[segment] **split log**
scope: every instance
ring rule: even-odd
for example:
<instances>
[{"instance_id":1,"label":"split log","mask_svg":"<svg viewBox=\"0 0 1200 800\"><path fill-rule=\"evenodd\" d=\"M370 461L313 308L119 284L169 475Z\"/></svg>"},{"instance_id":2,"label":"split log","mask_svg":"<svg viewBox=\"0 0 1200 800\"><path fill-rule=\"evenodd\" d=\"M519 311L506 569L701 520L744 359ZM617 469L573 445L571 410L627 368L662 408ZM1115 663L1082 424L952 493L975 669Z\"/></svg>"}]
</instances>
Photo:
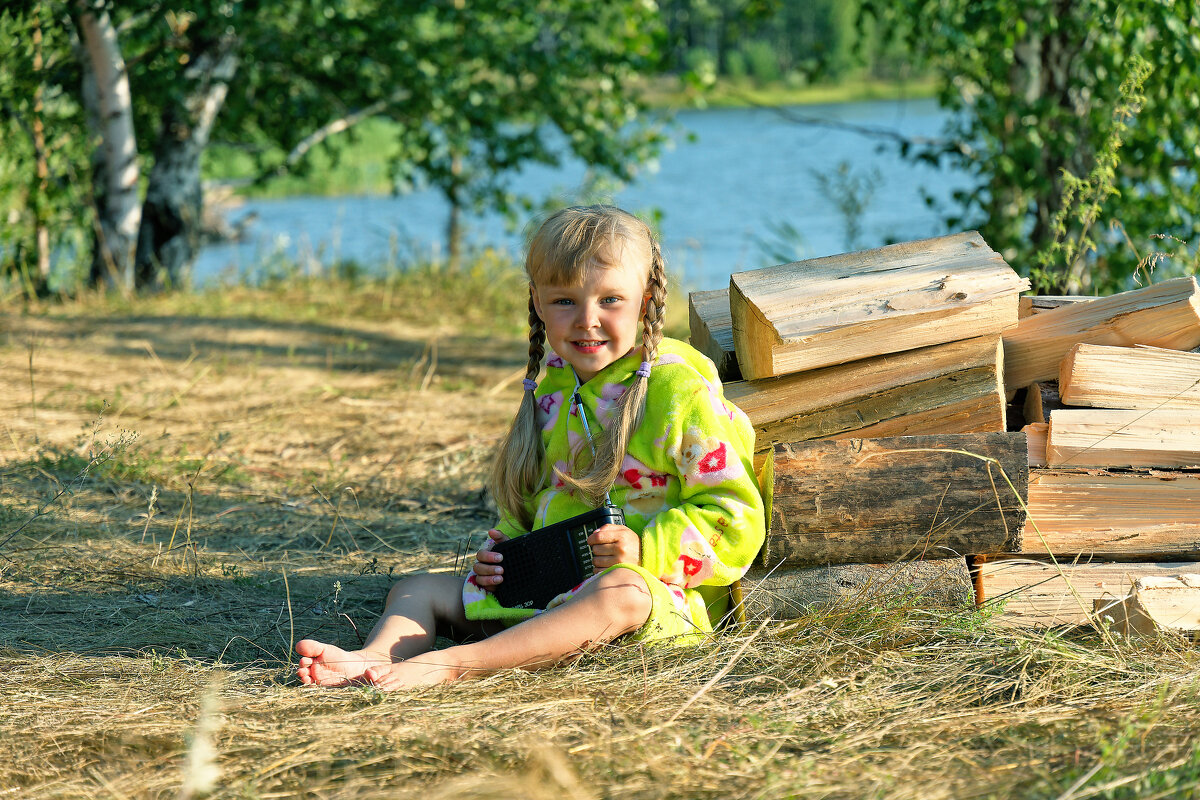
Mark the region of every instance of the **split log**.
<instances>
[{"instance_id":1,"label":"split log","mask_svg":"<svg viewBox=\"0 0 1200 800\"><path fill-rule=\"evenodd\" d=\"M975 231L739 273L731 276L729 299L736 353L743 377L750 379L764 378L984 335L996 334L1017 323L1017 295L1028 286Z\"/></svg>"},{"instance_id":2,"label":"split log","mask_svg":"<svg viewBox=\"0 0 1200 800\"><path fill-rule=\"evenodd\" d=\"M995 620L1003 625L1040 627L1086 624L1091 620L1095 600L1115 601L1128 595L1138 578L1150 576L1173 576L1200 572L1200 563L1124 563L1098 562L1056 565L1052 563L1022 559L998 559L977 564L975 580L977 605L1004 603L1003 611Z\"/></svg>"},{"instance_id":3,"label":"split log","mask_svg":"<svg viewBox=\"0 0 1200 800\"><path fill-rule=\"evenodd\" d=\"M690 292L689 300L690 344L713 361L723 382L737 381L741 379L734 347L733 330L729 307L729 289Z\"/></svg>"},{"instance_id":4,"label":"split log","mask_svg":"<svg viewBox=\"0 0 1200 800\"><path fill-rule=\"evenodd\" d=\"M1022 552L1028 554L1051 554L1063 557L1097 555L1126 557L1149 556L1200 559L1200 475L1181 472L1155 471L1146 474L1098 471L1034 469L1030 471L1028 487L1028 516L1022 538Z\"/></svg>"},{"instance_id":5,"label":"split log","mask_svg":"<svg viewBox=\"0 0 1200 800\"><path fill-rule=\"evenodd\" d=\"M1043 381L1032 384L1028 387L1025 401L1022 411L1026 423L1049 423L1049 416L1053 410L1064 407L1060 397L1058 385L1055 381Z\"/></svg>"},{"instance_id":6,"label":"split log","mask_svg":"<svg viewBox=\"0 0 1200 800\"><path fill-rule=\"evenodd\" d=\"M1046 421L1044 408L1042 400L1041 383L1035 383L1027 387L1025 399L1021 409L1023 418L1026 424L1041 423Z\"/></svg>"},{"instance_id":7,"label":"split log","mask_svg":"<svg viewBox=\"0 0 1200 800\"><path fill-rule=\"evenodd\" d=\"M1064 409L1052 411L1047 440L1047 462L1048 466L1085 467L1195 467L1200 465L1200 410L1155 409L1157 410Z\"/></svg>"},{"instance_id":8,"label":"split log","mask_svg":"<svg viewBox=\"0 0 1200 800\"><path fill-rule=\"evenodd\" d=\"M762 552L762 563L767 569L779 564L875 563L947 557L954 554L989 552L1019 552L1024 514L1021 501L1028 490L1027 444L1023 433L978 434L822 441L775 445L769 473L772 501L768 536Z\"/></svg>"},{"instance_id":9,"label":"split log","mask_svg":"<svg viewBox=\"0 0 1200 800\"><path fill-rule=\"evenodd\" d=\"M900 603L919 604L923 607L961 608L972 602L972 585L965 558L952 558L925 561L884 564L848 564L813 567L783 567L770 571L754 568L741 580L745 608L749 618L790 619L816 612Z\"/></svg>"},{"instance_id":10,"label":"split log","mask_svg":"<svg viewBox=\"0 0 1200 800\"><path fill-rule=\"evenodd\" d=\"M1063 295L1065 296L1020 296L1018 314L1020 319L1068 305L1072 305L1097 299L1095 296Z\"/></svg>"},{"instance_id":11,"label":"split log","mask_svg":"<svg viewBox=\"0 0 1200 800\"><path fill-rule=\"evenodd\" d=\"M1004 373L1007 387L1012 391L1039 381L1057 379L1060 363L1070 349L1080 342L1111 345L1128 345L1141 344L1180 350L1189 350L1200 345L1200 297L1195 278L1183 277L1131 291L1082 303L1068 305L1023 319L1017 326L1004 332L1005 362Z\"/></svg>"},{"instance_id":12,"label":"split log","mask_svg":"<svg viewBox=\"0 0 1200 800\"><path fill-rule=\"evenodd\" d=\"M993 335L768 379L726 384L724 395L747 414L756 431L756 450L762 452L779 443L853 436L857 438L942 433L1004 432L1005 408L1000 370L1000 339Z\"/></svg>"},{"instance_id":13,"label":"split log","mask_svg":"<svg viewBox=\"0 0 1200 800\"><path fill-rule=\"evenodd\" d=\"M1112 630L1126 636L1136 635L1151 636L1167 630L1191 635L1200 632L1200 572L1173 576L1149 576L1137 579L1129 596L1117 601L1093 600L1093 617L1110 625Z\"/></svg>"},{"instance_id":14,"label":"split log","mask_svg":"<svg viewBox=\"0 0 1200 800\"><path fill-rule=\"evenodd\" d=\"M1080 344L1072 348L1060 366L1059 389L1063 402L1070 405L1117 409L1143 409L1172 408L1200 410L1200 354L1153 347L1120 347Z\"/></svg>"},{"instance_id":15,"label":"split log","mask_svg":"<svg viewBox=\"0 0 1200 800\"><path fill-rule=\"evenodd\" d=\"M1036 422L1028 424L1021 429L1026 435L1028 446L1028 466L1033 467L1046 467L1046 442L1049 424Z\"/></svg>"}]
</instances>

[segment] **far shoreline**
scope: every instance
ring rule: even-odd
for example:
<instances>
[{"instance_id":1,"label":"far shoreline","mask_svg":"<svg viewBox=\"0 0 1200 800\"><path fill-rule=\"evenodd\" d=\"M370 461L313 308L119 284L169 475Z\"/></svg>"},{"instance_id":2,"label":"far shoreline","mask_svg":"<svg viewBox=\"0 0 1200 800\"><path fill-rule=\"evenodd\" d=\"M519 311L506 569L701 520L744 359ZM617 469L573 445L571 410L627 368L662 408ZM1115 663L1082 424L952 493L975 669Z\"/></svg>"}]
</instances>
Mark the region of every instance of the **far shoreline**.
<instances>
[{"instance_id":1,"label":"far shoreline","mask_svg":"<svg viewBox=\"0 0 1200 800\"><path fill-rule=\"evenodd\" d=\"M827 105L882 100L916 100L936 97L936 82L930 78L899 81L859 80L792 87L781 81L766 85L758 85L751 81L722 78L705 90L687 87L678 76L663 75L648 79L642 89L642 98L650 109L672 111L712 108L742 108Z\"/></svg>"}]
</instances>

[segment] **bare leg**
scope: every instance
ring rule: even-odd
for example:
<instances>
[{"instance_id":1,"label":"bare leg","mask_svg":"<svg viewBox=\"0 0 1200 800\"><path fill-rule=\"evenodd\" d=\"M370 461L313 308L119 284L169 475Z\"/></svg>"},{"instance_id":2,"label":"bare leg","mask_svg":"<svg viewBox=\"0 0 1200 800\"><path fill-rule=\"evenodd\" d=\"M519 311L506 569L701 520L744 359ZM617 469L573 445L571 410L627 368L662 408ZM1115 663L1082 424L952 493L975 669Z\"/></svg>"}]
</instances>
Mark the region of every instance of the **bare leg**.
<instances>
[{"instance_id":1,"label":"bare leg","mask_svg":"<svg viewBox=\"0 0 1200 800\"><path fill-rule=\"evenodd\" d=\"M400 581L391 588L383 614L360 650L349 651L311 639L302 640L296 644L296 650L302 657L296 674L303 683L327 686L338 686L362 681L368 667L383 665L429 651L433 646L439 624L452 626L459 630L467 630L472 624L465 619L461 600L462 578L458 576L440 575L416 575Z\"/></svg>"},{"instance_id":2,"label":"bare leg","mask_svg":"<svg viewBox=\"0 0 1200 800\"><path fill-rule=\"evenodd\" d=\"M618 569L603 575L586 586L567 603L479 642L416 655L400 663L369 666L362 675L378 687L388 690L447 682L509 668L535 669L552 665L592 647L638 629L649 617L652 607L651 596L643 578L632 570Z\"/></svg>"}]
</instances>

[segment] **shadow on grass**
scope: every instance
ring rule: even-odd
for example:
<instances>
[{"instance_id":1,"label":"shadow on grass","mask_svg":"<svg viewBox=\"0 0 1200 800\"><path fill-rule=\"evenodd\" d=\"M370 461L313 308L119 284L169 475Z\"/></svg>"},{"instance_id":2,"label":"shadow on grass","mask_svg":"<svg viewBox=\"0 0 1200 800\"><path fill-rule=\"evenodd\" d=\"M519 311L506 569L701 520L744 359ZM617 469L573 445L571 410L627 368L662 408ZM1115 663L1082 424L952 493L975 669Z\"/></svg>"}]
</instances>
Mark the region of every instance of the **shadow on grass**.
<instances>
[{"instance_id":1,"label":"shadow on grass","mask_svg":"<svg viewBox=\"0 0 1200 800\"><path fill-rule=\"evenodd\" d=\"M156 513L147 516L149 487L90 476L53 501L62 484L43 464L5 465L0 486L0 644L28 654L71 653L98 655L154 653L231 664L267 663L282 667L294 659L293 642L314 636L347 648L357 648L376 620L392 582L409 573L454 570L470 534L490 525L489 513L466 496L402 503L392 508L336 508L317 495L294 499L231 495L221 486L202 491L163 490L155 496Z\"/></svg>"},{"instance_id":2,"label":"shadow on grass","mask_svg":"<svg viewBox=\"0 0 1200 800\"><path fill-rule=\"evenodd\" d=\"M105 353L120 356L146 356L148 344L159 360L184 362L191 359L223 356L254 361L267 366L316 366L345 371L395 370L433 359L435 343L438 367L452 370L481 363L514 370L526 362L522 344L511 337L498 337L488 329L480 333L442 336L431 330L427 338L402 338L365 327L307 321L289 321L240 317L177 315L158 316L113 314L102 319L61 316L51 318L74 338L86 339L101 331L116 341L103 347Z\"/></svg>"}]
</instances>

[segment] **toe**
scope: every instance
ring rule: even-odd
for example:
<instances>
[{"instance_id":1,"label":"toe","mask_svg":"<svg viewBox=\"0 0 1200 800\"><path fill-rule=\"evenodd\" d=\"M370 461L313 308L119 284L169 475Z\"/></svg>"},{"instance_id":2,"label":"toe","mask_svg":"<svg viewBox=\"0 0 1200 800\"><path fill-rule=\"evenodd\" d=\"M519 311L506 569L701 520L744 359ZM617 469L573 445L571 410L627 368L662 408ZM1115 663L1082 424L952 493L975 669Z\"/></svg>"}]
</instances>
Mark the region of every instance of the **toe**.
<instances>
[{"instance_id":1,"label":"toe","mask_svg":"<svg viewBox=\"0 0 1200 800\"><path fill-rule=\"evenodd\" d=\"M296 643L295 648L296 652L302 656L312 658L318 657L324 652L326 645L315 640L304 639Z\"/></svg>"}]
</instances>

